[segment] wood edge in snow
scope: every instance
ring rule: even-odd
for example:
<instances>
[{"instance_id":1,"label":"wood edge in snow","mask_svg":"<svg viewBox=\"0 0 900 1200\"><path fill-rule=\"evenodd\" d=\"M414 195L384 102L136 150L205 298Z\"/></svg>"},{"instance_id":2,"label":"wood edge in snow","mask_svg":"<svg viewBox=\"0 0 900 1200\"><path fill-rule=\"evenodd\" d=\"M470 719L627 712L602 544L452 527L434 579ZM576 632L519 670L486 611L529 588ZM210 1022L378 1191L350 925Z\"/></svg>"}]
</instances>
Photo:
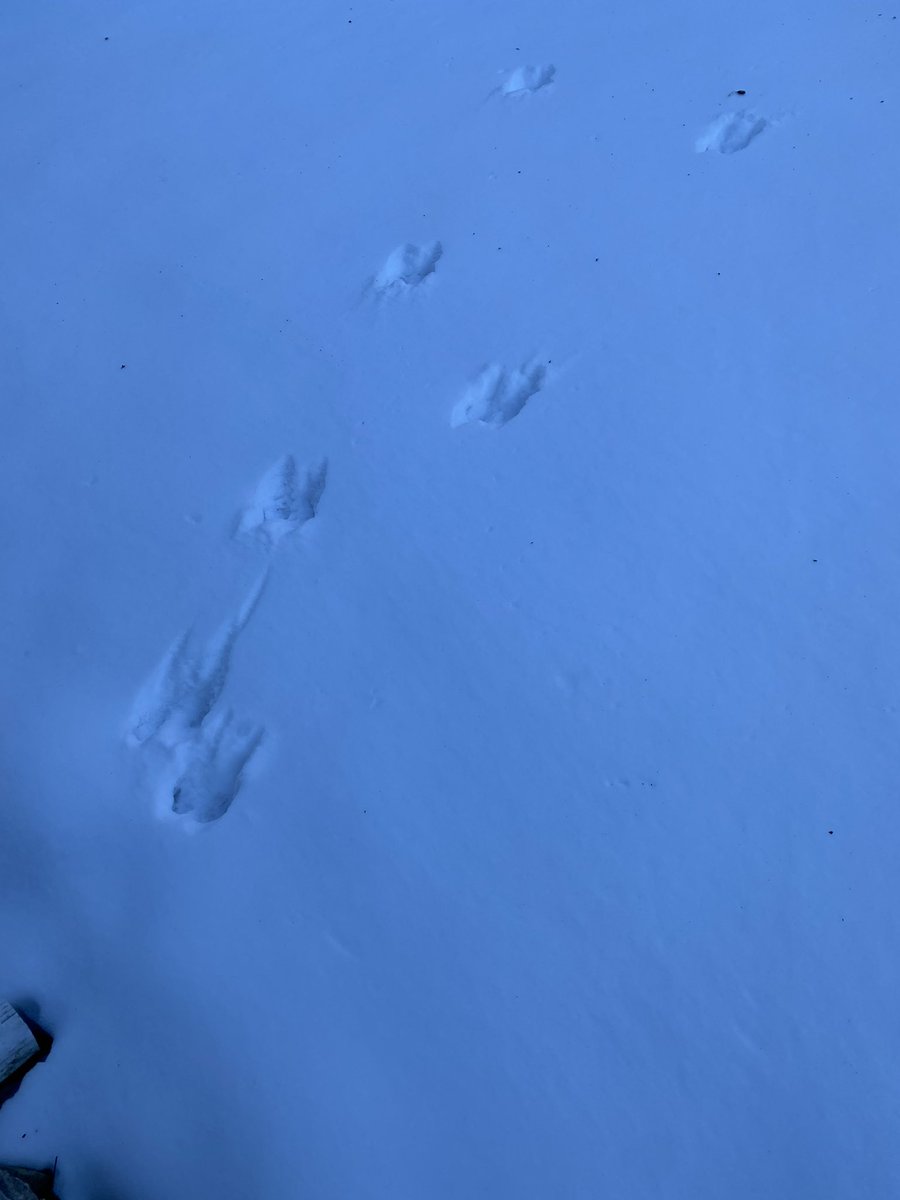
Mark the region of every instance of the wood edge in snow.
<instances>
[{"instance_id":1,"label":"wood edge in snow","mask_svg":"<svg viewBox=\"0 0 900 1200\"><path fill-rule=\"evenodd\" d=\"M0 1083L6 1080L28 1062L39 1055L39 1046L28 1026L9 1002L0 1000Z\"/></svg>"}]
</instances>

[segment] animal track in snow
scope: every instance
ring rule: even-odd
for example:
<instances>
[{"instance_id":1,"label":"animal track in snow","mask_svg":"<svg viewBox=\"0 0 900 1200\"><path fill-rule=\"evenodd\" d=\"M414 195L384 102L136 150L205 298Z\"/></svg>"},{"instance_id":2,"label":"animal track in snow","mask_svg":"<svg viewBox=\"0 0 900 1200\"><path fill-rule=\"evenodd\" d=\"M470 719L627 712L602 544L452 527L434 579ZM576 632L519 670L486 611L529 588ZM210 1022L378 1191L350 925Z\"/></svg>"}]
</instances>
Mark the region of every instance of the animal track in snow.
<instances>
[{"instance_id":1,"label":"animal track in snow","mask_svg":"<svg viewBox=\"0 0 900 1200\"><path fill-rule=\"evenodd\" d=\"M189 647L190 635L190 630L175 641L139 691L134 702L128 724L127 741L132 748L137 747L155 737L180 706L190 687L190 681L193 670Z\"/></svg>"},{"instance_id":2,"label":"animal track in snow","mask_svg":"<svg viewBox=\"0 0 900 1200\"><path fill-rule=\"evenodd\" d=\"M373 281L372 286L379 296L386 298L403 294L418 286L435 272L437 264L444 253L440 242L436 241L420 245L408 243L399 246L391 253Z\"/></svg>"},{"instance_id":3,"label":"animal track in snow","mask_svg":"<svg viewBox=\"0 0 900 1200\"><path fill-rule=\"evenodd\" d=\"M720 114L696 141L695 148L698 153L712 150L722 154L731 154L746 149L755 138L766 129L769 123L766 119L749 110L738 111Z\"/></svg>"},{"instance_id":4,"label":"animal track in snow","mask_svg":"<svg viewBox=\"0 0 900 1200\"><path fill-rule=\"evenodd\" d=\"M173 749L200 727L218 700L225 686L236 641L248 622L261 597L267 577L264 573L256 583L236 616L221 627L205 647L195 647L191 629L186 631L171 647L139 692L134 703L128 727L127 742L134 748L153 740Z\"/></svg>"},{"instance_id":5,"label":"animal track in snow","mask_svg":"<svg viewBox=\"0 0 900 1200\"><path fill-rule=\"evenodd\" d=\"M501 427L521 412L528 400L540 390L546 377L546 368L544 364L531 362L511 371L497 363L488 365L470 385L455 406L451 416L451 424L456 427L473 422L479 422L497 428Z\"/></svg>"},{"instance_id":6,"label":"animal track in snow","mask_svg":"<svg viewBox=\"0 0 900 1200\"><path fill-rule=\"evenodd\" d=\"M131 747L143 750L158 773L157 790L162 812L195 823L208 823L222 817L238 795L246 768L264 736L263 727L236 720L231 711L215 711L226 685L235 646L261 599L268 576L268 565L234 616L203 644L190 628L175 641L137 694L128 722L126 740ZM292 455L285 455L267 471L257 486L253 500L240 515L234 535L260 543L269 551L315 516L325 487L327 463L300 472Z\"/></svg>"},{"instance_id":7,"label":"animal track in snow","mask_svg":"<svg viewBox=\"0 0 900 1200\"><path fill-rule=\"evenodd\" d=\"M325 488L327 473L327 462L323 461L315 467L299 471L294 455L286 454L263 475L257 487L253 499L240 515L235 535L240 539L257 541L270 550L275 548L283 538L295 531L315 516Z\"/></svg>"},{"instance_id":8,"label":"animal track in snow","mask_svg":"<svg viewBox=\"0 0 900 1200\"><path fill-rule=\"evenodd\" d=\"M162 792L165 808L199 822L213 821L225 813L239 791L243 771L263 737L262 728L236 724L230 711L220 715L213 712L225 686L236 641L252 616L264 590L267 574L261 576L232 620L224 624L205 646L196 646L191 629L177 639L139 693L132 710L127 739L132 748L152 747L163 778Z\"/></svg>"},{"instance_id":9,"label":"animal track in snow","mask_svg":"<svg viewBox=\"0 0 900 1200\"><path fill-rule=\"evenodd\" d=\"M226 813L239 792L245 769L263 739L264 729L244 723L236 723L232 713L228 711L222 714L210 716L194 738L183 745L178 756L180 769L171 791L171 811L177 815L188 817L199 823L207 823L218 819Z\"/></svg>"},{"instance_id":10,"label":"animal track in snow","mask_svg":"<svg viewBox=\"0 0 900 1200\"><path fill-rule=\"evenodd\" d=\"M509 97L519 97L531 94L552 83L555 77L556 70L554 65L550 64L543 65L524 65L517 68L509 75L501 87L502 94Z\"/></svg>"}]
</instances>

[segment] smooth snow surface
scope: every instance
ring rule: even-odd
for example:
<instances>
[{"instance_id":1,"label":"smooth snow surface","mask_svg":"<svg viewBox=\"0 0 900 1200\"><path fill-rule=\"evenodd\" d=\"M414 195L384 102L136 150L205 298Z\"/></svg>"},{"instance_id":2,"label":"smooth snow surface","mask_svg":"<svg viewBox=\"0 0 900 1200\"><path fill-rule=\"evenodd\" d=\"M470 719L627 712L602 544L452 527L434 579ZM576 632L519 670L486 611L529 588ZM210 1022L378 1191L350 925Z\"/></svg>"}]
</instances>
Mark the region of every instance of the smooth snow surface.
<instances>
[{"instance_id":1,"label":"smooth snow surface","mask_svg":"<svg viewBox=\"0 0 900 1200\"><path fill-rule=\"evenodd\" d=\"M882 1200L900 1194L898 875L900 744L900 497L896 279L900 19L876 4L512 1L83 0L79 5L6 0L1 13L2 189L3 781L0 835L0 992L51 1029L55 1047L0 1112L0 1162L59 1163L63 1200L294 1200Z\"/></svg>"}]
</instances>

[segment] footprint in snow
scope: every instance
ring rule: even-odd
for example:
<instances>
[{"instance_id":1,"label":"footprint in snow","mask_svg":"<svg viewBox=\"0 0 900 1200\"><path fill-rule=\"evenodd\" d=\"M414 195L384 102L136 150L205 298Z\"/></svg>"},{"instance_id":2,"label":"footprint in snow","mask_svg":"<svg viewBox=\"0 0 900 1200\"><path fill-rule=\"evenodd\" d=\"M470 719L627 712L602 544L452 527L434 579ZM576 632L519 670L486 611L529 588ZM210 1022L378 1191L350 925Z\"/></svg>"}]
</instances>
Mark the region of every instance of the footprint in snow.
<instances>
[{"instance_id":1,"label":"footprint in snow","mask_svg":"<svg viewBox=\"0 0 900 1200\"><path fill-rule=\"evenodd\" d=\"M264 731L261 727L235 721L232 713L228 711L209 718L192 741L183 745L179 754L180 768L171 791L171 812L199 823L209 823L225 815L239 792L247 766L263 739Z\"/></svg>"},{"instance_id":2,"label":"footprint in snow","mask_svg":"<svg viewBox=\"0 0 900 1200\"><path fill-rule=\"evenodd\" d=\"M524 65L517 68L510 74L501 86L500 90L505 97L522 97L534 93L552 83L555 77L556 71L555 66L551 64L542 65Z\"/></svg>"},{"instance_id":3,"label":"footprint in snow","mask_svg":"<svg viewBox=\"0 0 900 1200\"><path fill-rule=\"evenodd\" d=\"M498 428L504 425L520 413L527 403L542 387L547 373L544 363L529 362L510 370L497 363L489 364L468 387L455 406L451 415L451 425L455 427L475 422Z\"/></svg>"},{"instance_id":4,"label":"footprint in snow","mask_svg":"<svg viewBox=\"0 0 900 1200\"><path fill-rule=\"evenodd\" d=\"M236 643L258 605L268 577L263 574L251 590L238 612L220 627L206 645L198 645L190 628L174 642L140 690L134 702L127 729L127 742L134 749L153 741L171 751L193 736L213 710L226 684Z\"/></svg>"},{"instance_id":5,"label":"footprint in snow","mask_svg":"<svg viewBox=\"0 0 900 1200\"><path fill-rule=\"evenodd\" d=\"M272 551L287 536L299 529L316 515L325 487L327 475L327 461L322 461L312 468L299 469L293 454L286 454L269 468L259 481L252 499L238 518L235 535L238 540L255 542Z\"/></svg>"},{"instance_id":6,"label":"footprint in snow","mask_svg":"<svg viewBox=\"0 0 900 1200\"><path fill-rule=\"evenodd\" d=\"M133 749L145 752L159 773L157 794L161 797L161 816L171 812L191 822L207 823L223 817L239 792L245 770L264 737L263 727L236 721L231 711L217 708L228 679L236 643L249 622L263 594L269 571L268 564L238 610L204 645L189 628L173 644L137 694L128 722L126 740ZM262 476L252 500L239 516L234 536L260 543L269 551L315 516L325 487L327 463L301 471L292 455L285 455Z\"/></svg>"},{"instance_id":7,"label":"footprint in snow","mask_svg":"<svg viewBox=\"0 0 900 1200\"><path fill-rule=\"evenodd\" d=\"M398 246L388 257L384 264L371 283L372 288L379 297L386 299L406 294L432 276L443 253L439 240L421 245L409 243Z\"/></svg>"},{"instance_id":8,"label":"footprint in snow","mask_svg":"<svg viewBox=\"0 0 900 1200\"><path fill-rule=\"evenodd\" d=\"M732 154L747 148L769 125L767 119L749 110L738 111L720 114L697 140L695 144L696 152L701 153L710 150L723 154Z\"/></svg>"},{"instance_id":9,"label":"footprint in snow","mask_svg":"<svg viewBox=\"0 0 900 1200\"><path fill-rule=\"evenodd\" d=\"M210 822L225 814L238 793L244 769L263 738L263 728L235 722L231 712L216 711L227 681L235 645L261 598L267 575L262 575L234 617L222 625L206 645L198 645L190 630L177 639L140 691L132 709L127 738L130 747L148 752L149 762L159 773L160 816L172 811L198 822Z\"/></svg>"}]
</instances>

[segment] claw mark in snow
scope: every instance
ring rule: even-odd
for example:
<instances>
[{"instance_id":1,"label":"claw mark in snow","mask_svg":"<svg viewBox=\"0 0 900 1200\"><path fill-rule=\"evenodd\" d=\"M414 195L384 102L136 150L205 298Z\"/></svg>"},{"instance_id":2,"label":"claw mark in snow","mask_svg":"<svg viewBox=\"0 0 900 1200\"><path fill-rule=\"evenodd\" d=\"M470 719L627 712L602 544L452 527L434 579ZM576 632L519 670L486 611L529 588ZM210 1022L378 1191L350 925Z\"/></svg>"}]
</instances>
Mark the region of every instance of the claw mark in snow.
<instances>
[{"instance_id":1,"label":"claw mark in snow","mask_svg":"<svg viewBox=\"0 0 900 1200\"><path fill-rule=\"evenodd\" d=\"M496 363L488 365L471 384L455 406L451 416L451 424L455 427L475 421L497 428L501 427L521 412L528 400L540 390L546 377L546 367L541 363L525 363L521 368L509 370Z\"/></svg>"},{"instance_id":2,"label":"claw mark in snow","mask_svg":"<svg viewBox=\"0 0 900 1200\"><path fill-rule=\"evenodd\" d=\"M416 245L409 243L398 246L390 255L372 282L373 288L379 296L386 298L403 294L418 286L435 272L437 264L442 256L443 250L440 242L436 241L431 243Z\"/></svg>"},{"instance_id":3,"label":"claw mark in snow","mask_svg":"<svg viewBox=\"0 0 900 1200\"><path fill-rule=\"evenodd\" d=\"M235 536L241 539L259 541L268 549L274 549L283 538L297 530L316 515L326 484L327 464L324 460L315 467L299 471L294 455L286 454L264 474L257 487L253 500L244 510L239 519Z\"/></svg>"},{"instance_id":4,"label":"claw mark in snow","mask_svg":"<svg viewBox=\"0 0 900 1200\"><path fill-rule=\"evenodd\" d=\"M764 131L769 123L766 119L748 110L742 110L736 112L724 113L719 116L696 141L695 148L698 153L712 150L722 154L731 154L745 149L758 135Z\"/></svg>"}]
</instances>

